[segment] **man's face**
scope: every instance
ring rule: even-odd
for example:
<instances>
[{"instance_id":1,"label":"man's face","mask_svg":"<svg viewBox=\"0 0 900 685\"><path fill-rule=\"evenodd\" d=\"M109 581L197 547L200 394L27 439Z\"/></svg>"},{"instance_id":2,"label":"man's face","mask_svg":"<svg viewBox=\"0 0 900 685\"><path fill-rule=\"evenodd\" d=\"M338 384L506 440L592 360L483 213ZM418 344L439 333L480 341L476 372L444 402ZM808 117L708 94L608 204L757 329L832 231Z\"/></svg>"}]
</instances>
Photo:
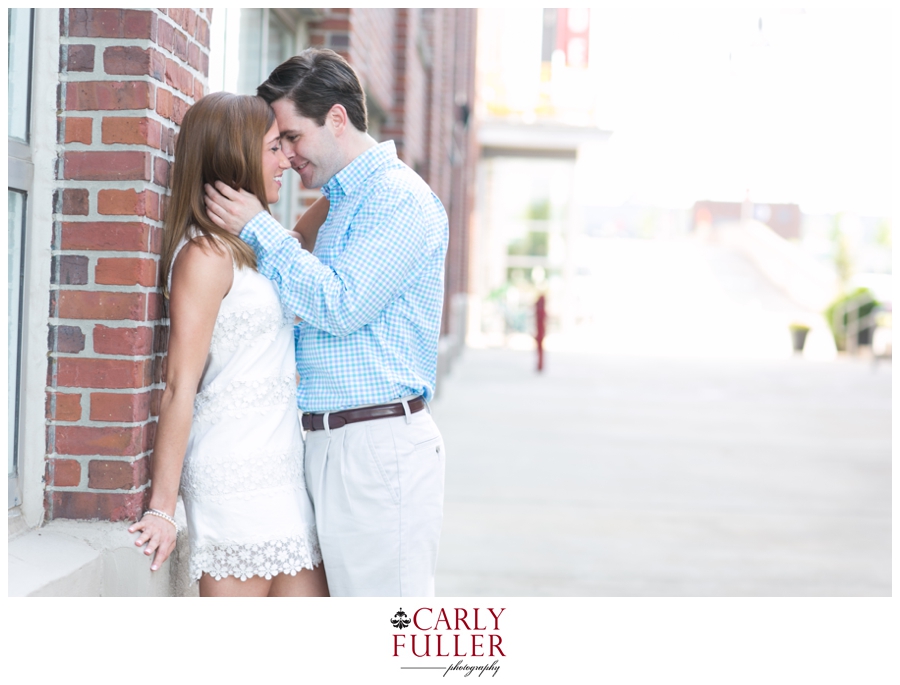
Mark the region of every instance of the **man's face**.
<instances>
[{"instance_id":1,"label":"man's face","mask_svg":"<svg viewBox=\"0 0 900 685\"><path fill-rule=\"evenodd\" d=\"M328 118L323 126L319 126L315 120L300 115L290 100L283 98L271 103L282 135L282 149L290 162L293 169L299 173L305 188L321 188L330 178L342 168L340 150Z\"/></svg>"}]
</instances>

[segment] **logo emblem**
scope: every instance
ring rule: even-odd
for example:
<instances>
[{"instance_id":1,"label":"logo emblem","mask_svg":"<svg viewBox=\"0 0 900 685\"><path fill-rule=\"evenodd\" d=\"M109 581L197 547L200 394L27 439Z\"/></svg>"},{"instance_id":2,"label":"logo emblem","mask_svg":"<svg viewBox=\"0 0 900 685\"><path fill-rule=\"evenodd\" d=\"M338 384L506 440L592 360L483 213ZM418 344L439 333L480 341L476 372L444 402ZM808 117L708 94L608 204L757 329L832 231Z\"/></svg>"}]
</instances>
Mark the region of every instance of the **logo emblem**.
<instances>
[{"instance_id":1,"label":"logo emblem","mask_svg":"<svg viewBox=\"0 0 900 685\"><path fill-rule=\"evenodd\" d=\"M401 607L391 620L391 624L396 628L403 629L409 626L411 621Z\"/></svg>"}]
</instances>

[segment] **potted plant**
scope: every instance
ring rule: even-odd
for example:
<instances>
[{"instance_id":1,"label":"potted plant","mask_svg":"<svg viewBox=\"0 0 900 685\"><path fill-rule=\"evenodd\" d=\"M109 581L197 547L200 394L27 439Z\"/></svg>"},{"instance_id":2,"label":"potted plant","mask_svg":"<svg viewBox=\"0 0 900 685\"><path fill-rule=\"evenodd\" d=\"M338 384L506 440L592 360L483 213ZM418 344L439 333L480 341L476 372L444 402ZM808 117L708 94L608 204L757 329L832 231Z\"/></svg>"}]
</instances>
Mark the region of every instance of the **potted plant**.
<instances>
[{"instance_id":1,"label":"potted plant","mask_svg":"<svg viewBox=\"0 0 900 685\"><path fill-rule=\"evenodd\" d=\"M809 331L810 327L804 324L795 322L790 324L789 328L792 338L793 349L796 354L802 354L806 338Z\"/></svg>"},{"instance_id":2,"label":"potted plant","mask_svg":"<svg viewBox=\"0 0 900 685\"><path fill-rule=\"evenodd\" d=\"M842 294L823 312L831 328L835 341L838 350L855 350L858 346L871 344L871 333L874 326L873 311L880 305L868 288L858 288L848 293ZM847 340L849 330L856 330L855 340Z\"/></svg>"}]
</instances>

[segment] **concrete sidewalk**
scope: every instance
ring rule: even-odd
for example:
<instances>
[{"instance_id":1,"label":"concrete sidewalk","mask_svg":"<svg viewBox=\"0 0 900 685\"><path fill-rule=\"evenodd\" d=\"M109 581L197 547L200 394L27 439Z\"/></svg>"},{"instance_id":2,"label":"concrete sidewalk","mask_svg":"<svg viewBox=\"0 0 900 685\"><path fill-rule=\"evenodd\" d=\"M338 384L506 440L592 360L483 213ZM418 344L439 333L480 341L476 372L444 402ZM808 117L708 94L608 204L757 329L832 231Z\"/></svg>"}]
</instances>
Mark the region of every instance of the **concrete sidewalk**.
<instances>
[{"instance_id":1,"label":"concrete sidewalk","mask_svg":"<svg viewBox=\"0 0 900 685\"><path fill-rule=\"evenodd\" d=\"M816 361L800 358L738 360L668 359L551 351L544 376L534 373L534 353L467 349L443 384L432 408L447 445L446 507L436 587L440 596L883 596L891 594L891 365L852 360Z\"/></svg>"}]
</instances>

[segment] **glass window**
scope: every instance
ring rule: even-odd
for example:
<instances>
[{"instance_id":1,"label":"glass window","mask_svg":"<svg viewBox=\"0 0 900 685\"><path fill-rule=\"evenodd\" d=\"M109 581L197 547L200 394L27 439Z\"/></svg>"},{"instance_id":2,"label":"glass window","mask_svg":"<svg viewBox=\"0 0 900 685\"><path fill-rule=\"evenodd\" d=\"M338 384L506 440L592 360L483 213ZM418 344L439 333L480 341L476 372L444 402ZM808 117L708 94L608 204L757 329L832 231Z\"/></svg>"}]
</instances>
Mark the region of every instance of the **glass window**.
<instances>
[{"instance_id":1,"label":"glass window","mask_svg":"<svg viewBox=\"0 0 900 685\"><path fill-rule=\"evenodd\" d=\"M9 8L8 13L8 136L27 143L29 131L31 49L32 21L33 10L26 8Z\"/></svg>"},{"instance_id":2,"label":"glass window","mask_svg":"<svg viewBox=\"0 0 900 685\"><path fill-rule=\"evenodd\" d=\"M257 86L265 80L273 69L298 52L298 32L302 31L303 23L296 10L275 10L270 8L254 9L243 8L226 10L222 13L214 13L212 32L214 40L210 56L210 89L221 88L243 94L255 94ZM293 172L287 172L281 191L279 201L270 207L274 217L286 227L292 227L295 219L301 213L299 179Z\"/></svg>"},{"instance_id":3,"label":"glass window","mask_svg":"<svg viewBox=\"0 0 900 685\"><path fill-rule=\"evenodd\" d=\"M24 275L22 270L25 221L25 193L8 189L8 385L8 474L11 481L9 505L14 507L16 494L13 482L16 476L17 462L18 415L19 361L22 285Z\"/></svg>"},{"instance_id":4,"label":"glass window","mask_svg":"<svg viewBox=\"0 0 900 685\"><path fill-rule=\"evenodd\" d=\"M268 28L268 51L264 79L277 66L295 54L294 49L294 34L276 14L270 10Z\"/></svg>"},{"instance_id":5,"label":"glass window","mask_svg":"<svg viewBox=\"0 0 900 685\"><path fill-rule=\"evenodd\" d=\"M256 94L256 88L268 74L263 75L262 57L264 44L263 25L263 9L251 9L241 8L240 13L239 66L238 85L238 94Z\"/></svg>"}]
</instances>

